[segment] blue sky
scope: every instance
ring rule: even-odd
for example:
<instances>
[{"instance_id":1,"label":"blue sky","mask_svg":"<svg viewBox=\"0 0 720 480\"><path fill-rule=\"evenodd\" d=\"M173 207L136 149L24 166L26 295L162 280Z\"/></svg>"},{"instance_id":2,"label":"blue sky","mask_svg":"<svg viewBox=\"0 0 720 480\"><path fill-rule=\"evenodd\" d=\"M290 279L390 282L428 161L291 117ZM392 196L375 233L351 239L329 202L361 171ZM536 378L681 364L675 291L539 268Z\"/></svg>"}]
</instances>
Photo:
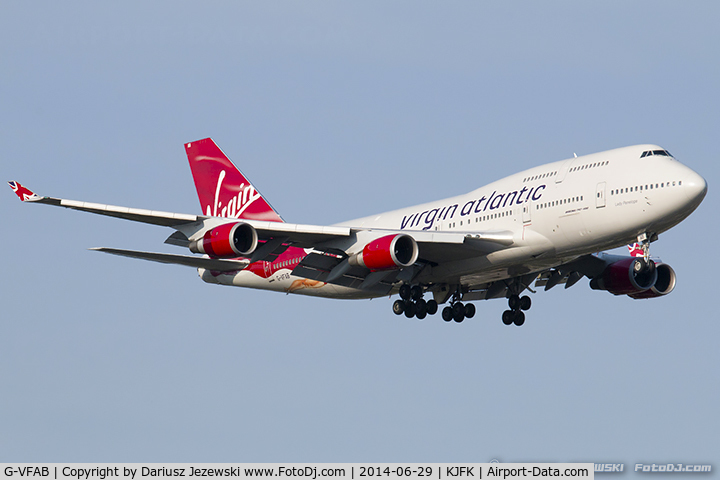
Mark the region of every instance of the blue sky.
<instances>
[{"instance_id":1,"label":"blue sky","mask_svg":"<svg viewBox=\"0 0 720 480\"><path fill-rule=\"evenodd\" d=\"M608 2L601 4L566 2L359 2L216 2L32 3L5 3L0 34L0 170L5 180L18 180L43 195L185 213L200 213L182 143L211 135L288 222L328 224L461 193L536 164L638 143L658 143L707 179L710 191L699 209L651 248L677 271L679 284L669 297L640 302L590 290L585 280L571 289L538 293L522 329L501 324L504 301L477 302L478 314L461 325L393 316L390 300L335 301L205 285L193 269L113 257L85 249L100 246L180 253L163 242L171 230L42 206L22 205L8 188L0 205L2 274L0 461L462 462L511 461L672 462L718 464L720 384L714 262L717 210L720 55L720 7L710 2Z\"/></svg>"}]
</instances>

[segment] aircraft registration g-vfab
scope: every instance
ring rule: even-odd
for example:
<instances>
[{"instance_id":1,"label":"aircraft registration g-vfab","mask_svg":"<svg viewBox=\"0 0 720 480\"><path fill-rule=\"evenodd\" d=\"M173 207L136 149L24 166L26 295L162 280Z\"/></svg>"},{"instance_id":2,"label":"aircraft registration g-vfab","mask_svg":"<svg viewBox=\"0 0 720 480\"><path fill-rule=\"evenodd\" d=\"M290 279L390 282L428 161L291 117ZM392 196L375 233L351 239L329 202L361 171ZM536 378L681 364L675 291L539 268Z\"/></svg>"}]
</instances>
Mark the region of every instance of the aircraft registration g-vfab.
<instances>
[{"instance_id":1,"label":"aircraft registration g-vfab","mask_svg":"<svg viewBox=\"0 0 720 480\"><path fill-rule=\"evenodd\" d=\"M8 182L23 202L53 205L167 227L175 230L164 243L189 249L194 255L169 254L106 248L93 249L111 254L197 268L200 278L209 283L332 298L355 299L400 295L391 307L395 314L422 319L437 312L441 303L443 320L461 322L477 313L472 301L503 298L509 303L501 318L506 325L522 325L532 300L524 292L542 287L546 290L563 283L566 289L588 276L591 288L643 300L670 294L677 280L672 267L649 256L649 245L662 233L678 224L699 206L707 192L706 180L657 145L637 145L545 164L507 177L462 195L327 226L286 223L210 138L184 145L203 212L199 215L161 212L40 196L16 182ZM611 255L601 251L629 244L629 256Z\"/></svg>"}]
</instances>

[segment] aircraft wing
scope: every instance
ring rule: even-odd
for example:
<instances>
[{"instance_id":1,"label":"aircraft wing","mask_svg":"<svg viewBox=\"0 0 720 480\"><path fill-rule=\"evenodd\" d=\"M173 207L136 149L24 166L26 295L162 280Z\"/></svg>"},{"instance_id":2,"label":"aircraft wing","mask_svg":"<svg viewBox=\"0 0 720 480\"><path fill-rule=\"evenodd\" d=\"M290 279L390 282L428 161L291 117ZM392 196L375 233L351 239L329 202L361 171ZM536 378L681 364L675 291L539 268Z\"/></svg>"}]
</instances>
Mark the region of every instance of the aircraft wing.
<instances>
[{"instance_id":1,"label":"aircraft wing","mask_svg":"<svg viewBox=\"0 0 720 480\"><path fill-rule=\"evenodd\" d=\"M118 249L101 247L96 248L89 249L115 255L147 260L161 263L182 265L197 268L203 268L214 271L223 272L229 272L242 270L249 264L249 260L215 259L204 257L179 255Z\"/></svg>"},{"instance_id":2,"label":"aircraft wing","mask_svg":"<svg viewBox=\"0 0 720 480\"><path fill-rule=\"evenodd\" d=\"M188 238L194 234L231 221L239 221L233 218L214 217L140 209L72 200L37 195L26 187L17 182L12 181L8 184L23 202L36 203L51 205L139 222L170 227L180 231ZM333 227L247 220L241 221L251 224L258 232L259 238L263 240L282 237L288 242L300 247L309 248L319 243L341 237L349 237L351 228L345 227ZM176 241L167 243L181 244ZM173 236L174 240L178 240L178 236Z\"/></svg>"},{"instance_id":3,"label":"aircraft wing","mask_svg":"<svg viewBox=\"0 0 720 480\"><path fill-rule=\"evenodd\" d=\"M42 196L36 194L19 183L7 182L23 202L46 204L133 221L175 228L179 233L172 234L166 242L186 247L191 237L197 238L209 229L233 221L241 221L251 225L257 232L259 240L263 242L250 260L274 259L278 252L289 246L304 248L343 255L348 248L358 244L363 245L369 241L386 235L403 234L413 237L418 244L420 252L419 260L428 263L439 263L475 257L508 247L513 244L513 232L507 231L475 232L471 233L382 229L361 229L344 226L322 226L204 216L124 207ZM166 257L148 252L137 252L131 255L126 251L103 249L108 253L162 262L189 265L188 260ZM222 268L202 267L220 271ZM150 259L149 255L158 256Z\"/></svg>"},{"instance_id":4,"label":"aircraft wing","mask_svg":"<svg viewBox=\"0 0 720 480\"><path fill-rule=\"evenodd\" d=\"M26 187L15 181L7 182L19 198L24 202L37 203L63 207L72 209L145 223L171 227L197 222L199 217L195 215L182 214L131 208L93 203L49 197L45 197L37 195Z\"/></svg>"}]
</instances>

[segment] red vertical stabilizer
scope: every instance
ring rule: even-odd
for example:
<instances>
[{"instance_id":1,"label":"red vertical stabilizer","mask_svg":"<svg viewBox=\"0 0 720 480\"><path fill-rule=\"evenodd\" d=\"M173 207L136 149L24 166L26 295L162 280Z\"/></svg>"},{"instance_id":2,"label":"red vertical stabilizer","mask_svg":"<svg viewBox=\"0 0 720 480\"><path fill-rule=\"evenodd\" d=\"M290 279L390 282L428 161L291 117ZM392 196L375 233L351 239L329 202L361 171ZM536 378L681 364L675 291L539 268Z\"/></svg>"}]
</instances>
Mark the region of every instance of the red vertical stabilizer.
<instances>
[{"instance_id":1,"label":"red vertical stabilizer","mask_svg":"<svg viewBox=\"0 0 720 480\"><path fill-rule=\"evenodd\" d=\"M283 220L264 198L220 149L211 138L208 138L185 144L186 151L196 187L202 210L204 215L231 218L264 221L283 222Z\"/></svg>"}]
</instances>

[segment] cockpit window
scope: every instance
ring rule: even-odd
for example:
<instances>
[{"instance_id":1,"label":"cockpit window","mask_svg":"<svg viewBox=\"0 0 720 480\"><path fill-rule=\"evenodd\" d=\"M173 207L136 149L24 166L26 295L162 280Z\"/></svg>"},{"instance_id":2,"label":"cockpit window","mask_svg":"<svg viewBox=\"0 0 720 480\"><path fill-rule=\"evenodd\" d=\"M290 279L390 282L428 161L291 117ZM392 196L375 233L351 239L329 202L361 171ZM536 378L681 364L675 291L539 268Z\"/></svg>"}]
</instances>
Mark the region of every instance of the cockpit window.
<instances>
[{"instance_id":1,"label":"cockpit window","mask_svg":"<svg viewBox=\"0 0 720 480\"><path fill-rule=\"evenodd\" d=\"M641 155L640 159L641 158L648 156L668 156L672 158L675 158L666 150L652 150L650 151L644 151Z\"/></svg>"}]
</instances>

